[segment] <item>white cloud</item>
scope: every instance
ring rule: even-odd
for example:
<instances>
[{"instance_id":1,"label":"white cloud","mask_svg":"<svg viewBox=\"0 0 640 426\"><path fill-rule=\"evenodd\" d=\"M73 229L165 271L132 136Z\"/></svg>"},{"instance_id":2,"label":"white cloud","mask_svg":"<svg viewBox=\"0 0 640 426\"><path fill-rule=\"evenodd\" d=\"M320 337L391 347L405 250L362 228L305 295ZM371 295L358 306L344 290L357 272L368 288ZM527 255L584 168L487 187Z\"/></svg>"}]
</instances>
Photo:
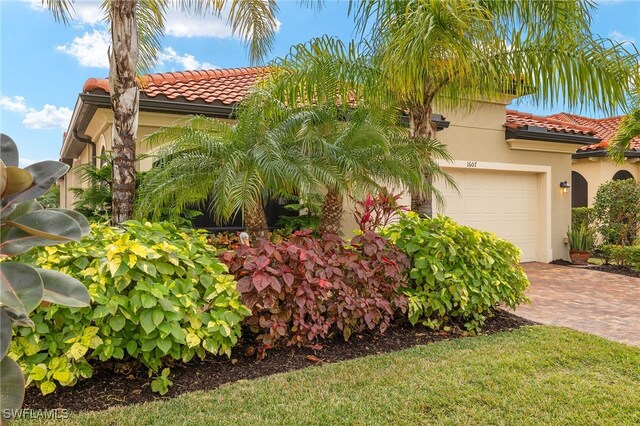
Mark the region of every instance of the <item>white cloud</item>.
<instances>
[{"instance_id":1,"label":"white cloud","mask_svg":"<svg viewBox=\"0 0 640 426\"><path fill-rule=\"evenodd\" d=\"M106 14L102 10L100 1L77 1L74 6L75 14L74 18L79 21L93 26L102 22Z\"/></svg>"},{"instance_id":2,"label":"white cloud","mask_svg":"<svg viewBox=\"0 0 640 426\"><path fill-rule=\"evenodd\" d=\"M175 64L179 65L181 70L191 70L210 69L219 68L207 62L200 62L192 54L183 54L181 55L175 51L175 49L171 47L166 47L163 51L159 53L157 67L165 67L169 64Z\"/></svg>"},{"instance_id":3,"label":"white cloud","mask_svg":"<svg viewBox=\"0 0 640 426\"><path fill-rule=\"evenodd\" d=\"M633 37L627 36L618 31L614 30L608 33L608 37L615 41L619 43L627 44L631 44L635 43L635 39Z\"/></svg>"},{"instance_id":4,"label":"white cloud","mask_svg":"<svg viewBox=\"0 0 640 426\"><path fill-rule=\"evenodd\" d=\"M83 36L77 37L70 43L65 45L57 46L56 50L76 58L81 66L101 68L109 69L108 50L111 40L107 31L94 30L90 33L85 33ZM157 66L173 68L184 70L213 69L217 67L207 62L199 61L194 55L186 53L182 54L178 52L172 47L166 47L159 53Z\"/></svg>"},{"instance_id":5,"label":"white cloud","mask_svg":"<svg viewBox=\"0 0 640 426\"><path fill-rule=\"evenodd\" d=\"M81 66L101 68L109 68L108 49L111 40L108 31L93 30L91 33L86 33L80 37L76 37L71 43L63 45L56 46L56 50L76 58Z\"/></svg>"},{"instance_id":6,"label":"white cloud","mask_svg":"<svg viewBox=\"0 0 640 426\"><path fill-rule=\"evenodd\" d=\"M232 37L232 29L227 23L226 18L209 15L207 16L200 16L189 14L176 10L172 10L168 15L165 24L165 34L177 37L203 37L226 38Z\"/></svg>"},{"instance_id":7,"label":"white cloud","mask_svg":"<svg viewBox=\"0 0 640 426\"><path fill-rule=\"evenodd\" d=\"M28 110L24 97L20 96L9 97L3 96L0 99L0 108L13 112L21 113L25 114Z\"/></svg>"},{"instance_id":8,"label":"white cloud","mask_svg":"<svg viewBox=\"0 0 640 426\"><path fill-rule=\"evenodd\" d=\"M102 1L98 0L76 0L70 9L72 19L82 24L88 24L92 26L101 23L105 15L101 8ZM42 0L22 0L23 2L28 3L33 10L42 11L46 11L47 7L43 5Z\"/></svg>"},{"instance_id":9,"label":"white cloud","mask_svg":"<svg viewBox=\"0 0 640 426\"><path fill-rule=\"evenodd\" d=\"M196 37L229 38L233 37L231 26L227 24L229 8L224 9L219 17L212 13L203 16L192 13L173 7L167 11L165 23L165 34L176 37L183 37L187 38ZM72 15L74 20L81 25L86 25L95 26L103 23L104 13L101 8L102 0L81 0L75 2L73 6L74 11ZM31 8L40 11L46 10L41 0L22 0L30 4ZM278 30L281 24L278 20L277 24Z\"/></svg>"},{"instance_id":10,"label":"white cloud","mask_svg":"<svg viewBox=\"0 0 640 426\"><path fill-rule=\"evenodd\" d=\"M38 110L27 105L24 97L20 96L9 97L5 96L0 96L0 108L4 110L17 113L24 116L22 123L28 128L37 129L53 129L57 128L66 129L71 118L72 112L68 107L57 107L53 105L45 104L43 108Z\"/></svg>"},{"instance_id":11,"label":"white cloud","mask_svg":"<svg viewBox=\"0 0 640 426\"><path fill-rule=\"evenodd\" d=\"M63 107L57 107L53 105L45 104L42 110L31 110L27 112L22 123L28 128L39 129L46 129L59 128L66 129L71 119L72 112L69 108Z\"/></svg>"}]
</instances>

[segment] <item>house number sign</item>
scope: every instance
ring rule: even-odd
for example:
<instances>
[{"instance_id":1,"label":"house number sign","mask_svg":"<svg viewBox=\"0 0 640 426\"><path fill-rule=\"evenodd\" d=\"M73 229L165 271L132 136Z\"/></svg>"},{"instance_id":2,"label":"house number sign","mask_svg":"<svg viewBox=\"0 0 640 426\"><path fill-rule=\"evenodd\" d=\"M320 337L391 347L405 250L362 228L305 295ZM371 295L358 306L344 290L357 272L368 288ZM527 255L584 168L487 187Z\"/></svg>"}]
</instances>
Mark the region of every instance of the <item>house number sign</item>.
<instances>
[{"instance_id":1,"label":"house number sign","mask_svg":"<svg viewBox=\"0 0 640 426\"><path fill-rule=\"evenodd\" d=\"M467 168L476 168L478 163L477 161L467 161Z\"/></svg>"}]
</instances>

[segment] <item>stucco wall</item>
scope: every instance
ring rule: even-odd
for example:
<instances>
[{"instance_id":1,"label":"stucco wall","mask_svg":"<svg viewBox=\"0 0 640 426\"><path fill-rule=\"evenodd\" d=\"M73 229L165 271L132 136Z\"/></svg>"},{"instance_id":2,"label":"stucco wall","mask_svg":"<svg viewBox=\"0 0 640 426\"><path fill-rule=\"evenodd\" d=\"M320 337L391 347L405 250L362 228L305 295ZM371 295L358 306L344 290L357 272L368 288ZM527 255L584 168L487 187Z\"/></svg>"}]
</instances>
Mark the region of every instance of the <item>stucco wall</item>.
<instances>
[{"instance_id":1,"label":"stucco wall","mask_svg":"<svg viewBox=\"0 0 640 426\"><path fill-rule=\"evenodd\" d=\"M640 181L640 161L636 158L626 160L623 165L618 166L605 157L593 157L574 160L572 166L572 170L578 172L587 180L588 186L588 200L589 206L592 206L598 187L602 184L612 179L615 173L621 170L625 170L631 173L636 180Z\"/></svg>"}]
</instances>

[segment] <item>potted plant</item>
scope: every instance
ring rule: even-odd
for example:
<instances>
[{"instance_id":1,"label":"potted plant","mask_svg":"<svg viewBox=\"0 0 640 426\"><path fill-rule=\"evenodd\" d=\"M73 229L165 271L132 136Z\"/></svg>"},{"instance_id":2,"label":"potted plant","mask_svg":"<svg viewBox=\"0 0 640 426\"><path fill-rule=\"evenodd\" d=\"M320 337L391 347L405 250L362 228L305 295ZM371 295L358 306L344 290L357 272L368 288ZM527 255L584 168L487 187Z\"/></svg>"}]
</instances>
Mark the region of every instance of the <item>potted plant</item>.
<instances>
[{"instance_id":1,"label":"potted plant","mask_svg":"<svg viewBox=\"0 0 640 426\"><path fill-rule=\"evenodd\" d=\"M586 264L591 255L591 251L594 245L595 239L595 235L593 229L589 226L583 223L578 226L572 228L567 233L570 249L570 258L573 263L582 264Z\"/></svg>"}]
</instances>

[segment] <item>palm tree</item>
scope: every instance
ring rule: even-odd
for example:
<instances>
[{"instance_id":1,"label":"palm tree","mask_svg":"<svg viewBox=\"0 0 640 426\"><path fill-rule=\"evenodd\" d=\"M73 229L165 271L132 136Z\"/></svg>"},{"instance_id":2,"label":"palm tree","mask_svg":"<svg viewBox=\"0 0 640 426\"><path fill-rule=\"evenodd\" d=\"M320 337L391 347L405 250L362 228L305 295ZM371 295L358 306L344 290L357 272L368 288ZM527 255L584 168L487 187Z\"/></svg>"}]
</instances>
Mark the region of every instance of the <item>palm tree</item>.
<instances>
[{"instance_id":1,"label":"palm tree","mask_svg":"<svg viewBox=\"0 0 640 426\"><path fill-rule=\"evenodd\" d=\"M152 146L162 146L159 151L157 165L148 172L140 187L140 194L136 208L136 216L156 218L170 211L176 217L187 207L195 204L207 207L217 220L227 220L240 213L251 237L266 237L267 223L263 205L267 200L308 191L319 184L315 177L321 175L324 181L336 182L330 177L334 170L321 158L306 160L301 148L291 141L296 140L301 118L291 119L286 106L280 104L279 121L272 118L267 120L260 107L269 101L268 95L257 91L242 102L237 113L237 121L233 124L215 119L198 116L190 118L183 124L160 129L144 140ZM269 111L275 111L275 106L270 106Z\"/></svg>"},{"instance_id":2,"label":"palm tree","mask_svg":"<svg viewBox=\"0 0 640 426\"><path fill-rule=\"evenodd\" d=\"M174 2L167 0L105 0L102 6L110 26L111 37L109 82L111 103L114 117L112 137L113 143L112 221L115 226L132 217L135 198L136 177L135 166L136 141L139 107L139 90L136 78L137 70L151 68L160 48L160 39L163 34L166 12L171 5L179 5L182 9L194 13L220 15L223 9L229 6L229 21L234 32L247 40L252 61L262 58L270 50L277 25L275 0L185 0ZM66 24L71 20L74 0L41 0L52 12L55 19Z\"/></svg>"},{"instance_id":3,"label":"palm tree","mask_svg":"<svg viewBox=\"0 0 640 426\"><path fill-rule=\"evenodd\" d=\"M423 172L427 170L451 182L450 178L435 164L435 159L451 160L444 146L435 142L421 146L432 155L427 155L397 130L396 123L397 114L396 110L381 111L369 106L363 105L343 111L333 103L322 105L313 105L302 109L298 144L304 147L304 156L311 159L315 158L336 170L340 179L328 182L318 177L326 189L321 210L319 231L321 235L340 232L344 201L345 196L360 196L366 193L379 191L386 187L405 188L421 193L434 188L429 188Z\"/></svg>"},{"instance_id":4,"label":"palm tree","mask_svg":"<svg viewBox=\"0 0 640 426\"><path fill-rule=\"evenodd\" d=\"M635 138L640 137L640 78L636 78L633 95L633 107L631 111L621 122L617 132L611 141L608 149L610 158L617 164L623 164L625 152L629 150L631 146L631 141Z\"/></svg>"},{"instance_id":5,"label":"palm tree","mask_svg":"<svg viewBox=\"0 0 640 426\"><path fill-rule=\"evenodd\" d=\"M605 111L611 111L625 104L625 96L637 58L637 52L628 52L623 45L596 38L590 31L592 3L584 1L568 1L552 2L528 0L518 1L488 0L412 0L404 1L383 0L375 2L353 2L351 10L361 34L370 35L361 54L353 43L346 46L335 40L324 38L294 47L288 56L277 62L286 83L285 97L290 100L313 102L322 94L326 87L337 86L337 91L326 93L346 100L350 90L355 90L355 97L383 100L391 96L408 115L410 135L418 144L436 138L436 127L432 119L434 109L462 108L470 111L479 99L493 100L504 98L505 94L528 95L537 103L552 106L562 100L568 107L589 106ZM424 215L431 216L431 198L415 193L412 197L412 209ZM329 67L336 77L327 83L325 71Z\"/></svg>"}]
</instances>

